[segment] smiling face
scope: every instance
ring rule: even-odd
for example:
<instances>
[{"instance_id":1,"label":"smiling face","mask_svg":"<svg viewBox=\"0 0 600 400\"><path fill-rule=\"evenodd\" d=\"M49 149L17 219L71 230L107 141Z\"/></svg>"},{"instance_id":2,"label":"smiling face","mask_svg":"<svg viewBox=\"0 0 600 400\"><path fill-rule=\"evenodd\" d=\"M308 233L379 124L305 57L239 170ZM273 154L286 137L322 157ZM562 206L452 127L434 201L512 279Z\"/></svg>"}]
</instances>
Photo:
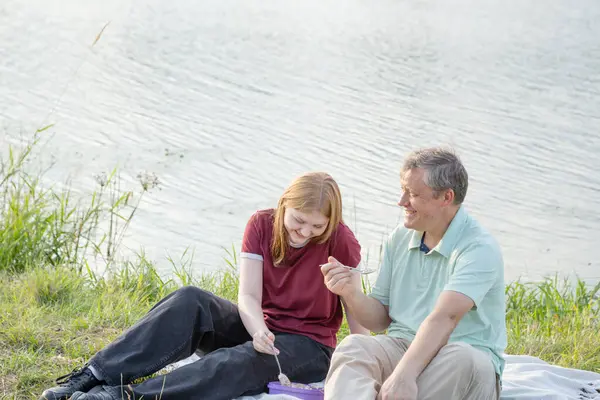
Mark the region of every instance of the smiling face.
<instances>
[{"instance_id":1,"label":"smiling face","mask_svg":"<svg viewBox=\"0 0 600 400\"><path fill-rule=\"evenodd\" d=\"M305 244L313 238L321 236L326 230L330 220L319 211L303 212L293 208L286 208L284 215L284 225L287 232L290 244L294 246L301 246Z\"/></svg>"},{"instance_id":2,"label":"smiling face","mask_svg":"<svg viewBox=\"0 0 600 400\"><path fill-rule=\"evenodd\" d=\"M426 231L437 228L444 219L444 209L449 204L448 200L447 193L437 193L425 184L425 170L421 168L413 168L404 172L401 178L401 182L403 193L398 205L405 209L404 220L404 227L419 231Z\"/></svg>"},{"instance_id":3,"label":"smiling face","mask_svg":"<svg viewBox=\"0 0 600 400\"><path fill-rule=\"evenodd\" d=\"M327 242L342 221L342 200L340 191L338 186L331 176L323 172L308 172L295 179L288 187L280 198L274 215L273 232L273 240L271 246L271 254L275 266L284 265L287 250L290 246L299 247L311 240L320 244Z\"/></svg>"}]
</instances>

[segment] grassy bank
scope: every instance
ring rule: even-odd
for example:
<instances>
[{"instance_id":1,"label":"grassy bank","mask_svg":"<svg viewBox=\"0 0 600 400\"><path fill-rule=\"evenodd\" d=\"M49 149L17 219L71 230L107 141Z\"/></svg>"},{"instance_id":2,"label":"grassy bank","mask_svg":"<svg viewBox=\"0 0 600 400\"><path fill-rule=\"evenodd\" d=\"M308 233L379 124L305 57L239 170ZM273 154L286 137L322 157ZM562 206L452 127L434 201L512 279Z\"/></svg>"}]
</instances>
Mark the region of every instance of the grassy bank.
<instances>
[{"instance_id":1,"label":"grassy bank","mask_svg":"<svg viewBox=\"0 0 600 400\"><path fill-rule=\"evenodd\" d=\"M67 373L82 363L143 315L156 301L183 284L195 284L214 291L224 297L233 298L237 280L237 275L226 271L190 281L186 278L166 281L160 279L151 264L141 263L107 279L92 277L67 268L38 269L18 274L0 273L0 363L0 398L13 399L28 399L37 398L43 389L59 374Z\"/></svg>"},{"instance_id":2,"label":"grassy bank","mask_svg":"<svg viewBox=\"0 0 600 400\"><path fill-rule=\"evenodd\" d=\"M86 360L139 318L160 298L183 284L194 284L235 301L238 280L234 270L226 270L219 273L195 278L186 273L170 281L161 280L151 264L142 262L108 278L98 278L66 268L51 268L30 270L19 274L1 273L0 281L0 397L10 399L34 399L56 376L82 365ZM533 355L562 366L586 369L600 372L600 347L598 299L590 299L591 293L581 281L576 289L564 287L554 279L535 284L510 283L507 290L508 353ZM339 338L348 334L345 323Z\"/></svg>"},{"instance_id":3,"label":"grassy bank","mask_svg":"<svg viewBox=\"0 0 600 400\"><path fill-rule=\"evenodd\" d=\"M118 189L118 175L113 172L97 176L98 189L88 197L76 201L68 190L57 192L39 186L39 177L32 177L24 171L35 141L19 152L11 150L0 162L0 307L0 399L35 399L57 376L80 366L92 355L138 319L158 300L182 285L197 285L235 302L238 282L234 250L229 253L229 268L213 274L194 276L189 272L190 258L186 254L182 261L171 260L175 272L173 278L166 280L159 275L154 264L140 255L129 261L118 258L121 241L142 199L159 182L151 175L140 173L138 190L121 193ZM562 366L600 371L599 298L600 284L592 289L580 280L573 285L557 279L550 279L531 284L513 282L507 288L508 353L533 355ZM91 261L102 266L106 273L100 274L92 272ZM344 337L348 332L345 323L338 337Z\"/></svg>"}]
</instances>

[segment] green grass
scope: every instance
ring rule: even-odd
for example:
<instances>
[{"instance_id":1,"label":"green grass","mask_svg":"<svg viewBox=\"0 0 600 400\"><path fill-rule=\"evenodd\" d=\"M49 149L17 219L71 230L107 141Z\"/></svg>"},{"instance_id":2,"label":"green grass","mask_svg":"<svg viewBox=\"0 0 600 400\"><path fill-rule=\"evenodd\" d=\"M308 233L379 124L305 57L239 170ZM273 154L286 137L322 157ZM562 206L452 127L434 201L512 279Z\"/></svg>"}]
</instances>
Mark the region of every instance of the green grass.
<instances>
[{"instance_id":1,"label":"green grass","mask_svg":"<svg viewBox=\"0 0 600 400\"><path fill-rule=\"evenodd\" d=\"M147 260L140 259L107 278L100 278L66 268L50 268L32 269L19 274L5 272L0 274L0 285L3 289L0 295L0 398L21 399L35 398L58 375L80 366L95 353L138 319L158 300L184 284L193 284L234 301L239 279L234 269L223 270L217 274L208 274L197 277L180 271L174 279L162 280ZM506 353L534 355L561 366L600 371L599 301L597 296L598 286L590 290L579 280L575 289L555 279L550 279L543 282L532 284L513 283L507 286L507 319L509 344ZM345 322L337 338L341 339L349 333Z\"/></svg>"},{"instance_id":2,"label":"green grass","mask_svg":"<svg viewBox=\"0 0 600 400\"><path fill-rule=\"evenodd\" d=\"M218 272L194 276L190 269L193 253L186 251L179 260L170 259L173 275L168 279L160 276L154 264L141 253L132 260L119 259L119 250L122 239L142 199L158 182L155 176L144 174L139 175L139 192L119 192L118 175L114 172L97 176L98 188L90 196L76 201L69 191L58 192L39 186L40 176L31 177L24 169L36 141L36 137L21 152L11 149L0 162L0 319L0 399L35 399L56 377L82 365L91 356L140 318L157 301L180 286L196 285L235 302L238 285L236 249L227 250L228 267ZM573 283L553 277L537 283L513 282L506 287L507 303L508 353L533 355L562 366L600 371L600 283L593 287L580 280ZM90 259L99 260L107 273L95 274L89 263ZM349 333L345 321L338 335L339 340ZM369 284L365 281L364 290L369 291Z\"/></svg>"},{"instance_id":3,"label":"green grass","mask_svg":"<svg viewBox=\"0 0 600 400\"><path fill-rule=\"evenodd\" d=\"M212 291L225 298L234 299L239 277L233 272L228 270L195 278L188 274L169 280L162 280L151 265L146 260L138 260L134 267L130 264L108 278L100 278L66 268L54 268L32 269L19 274L4 272L0 274L0 376L0 398L28 399L35 398L57 376L83 364L88 358L140 318L156 302L167 294L184 284L194 284Z\"/></svg>"},{"instance_id":4,"label":"green grass","mask_svg":"<svg viewBox=\"0 0 600 400\"><path fill-rule=\"evenodd\" d=\"M600 283L590 288L583 280L578 280L573 284L568 279L561 280L556 277L548 278L542 282L526 284L515 282L509 284L506 289L507 309L507 325L508 343L507 354L528 354L538 356L547 361L563 366L600 372Z\"/></svg>"}]
</instances>

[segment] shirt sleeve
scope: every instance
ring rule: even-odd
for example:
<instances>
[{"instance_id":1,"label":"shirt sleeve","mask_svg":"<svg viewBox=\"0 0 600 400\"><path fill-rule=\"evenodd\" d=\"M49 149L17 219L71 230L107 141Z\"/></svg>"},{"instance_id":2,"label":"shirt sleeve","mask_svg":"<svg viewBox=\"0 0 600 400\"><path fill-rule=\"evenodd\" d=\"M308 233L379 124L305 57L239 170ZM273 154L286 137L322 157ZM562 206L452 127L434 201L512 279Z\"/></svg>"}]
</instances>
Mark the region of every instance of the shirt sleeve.
<instances>
[{"instance_id":1,"label":"shirt sleeve","mask_svg":"<svg viewBox=\"0 0 600 400\"><path fill-rule=\"evenodd\" d=\"M392 239L392 234L384 243L382 260L379 272L371 292L369 296L379 301L385 306L389 306L389 297L393 263L392 256L392 249L391 245Z\"/></svg>"},{"instance_id":2,"label":"shirt sleeve","mask_svg":"<svg viewBox=\"0 0 600 400\"><path fill-rule=\"evenodd\" d=\"M479 243L467 249L458 256L455 266L454 271L444 289L461 293L472 299L476 308L479 305L489 291L496 283L500 273L504 268L502 255L500 249L496 245L488 243Z\"/></svg>"},{"instance_id":3,"label":"shirt sleeve","mask_svg":"<svg viewBox=\"0 0 600 400\"><path fill-rule=\"evenodd\" d=\"M249 220L245 229L242 241L242 246L240 256L243 258L255 259L263 262L264 258L263 251L261 246L262 238L260 227L258 214L254 214Z\"/></svg>"},{"instance_id":4,"label":"shirt sleeve","mask_svg":"<svg viewBox=\"0 0 600 400\"><path fill-rule=\"evenodd\" d=\"M330 255L335 258L341 263L346 266L353 267L353 268L357 267L361 259L361 246L353 233L347 225L340 223L334 235L330 251Z\"/></svg>"}]
</instances>

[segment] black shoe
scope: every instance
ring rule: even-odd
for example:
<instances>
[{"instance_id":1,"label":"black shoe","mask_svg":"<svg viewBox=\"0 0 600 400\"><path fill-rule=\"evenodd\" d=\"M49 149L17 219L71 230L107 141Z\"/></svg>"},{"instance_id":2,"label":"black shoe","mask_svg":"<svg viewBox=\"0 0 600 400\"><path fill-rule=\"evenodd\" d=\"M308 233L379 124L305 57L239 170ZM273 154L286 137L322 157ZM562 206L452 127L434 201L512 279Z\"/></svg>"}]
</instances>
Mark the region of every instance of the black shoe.
<instances>
[{"instance_id":1,"label":"black shoe","mask_svg":"<svg viewBox=\"0 0 600 400\"><path fill-rule=\"evenodd\" d=\"M66 375L59 377L55 382L59 385L46 390L45 390L39 400L67 400L76 392L86 392L101 383L93 374L89 368L85 367L74 371Z\"/></svg>"},{"instance_id":2,"label":"black shoe","mask_svg":"<svg viewBox=\"0 0 600 400\"><path fill-rule=\"evenodd\" d=\"M108 392L103 389L99 390L93 390L86 393L79 391L73 394L70 400L115 400Z\"/></svg>"}]
</instances>

